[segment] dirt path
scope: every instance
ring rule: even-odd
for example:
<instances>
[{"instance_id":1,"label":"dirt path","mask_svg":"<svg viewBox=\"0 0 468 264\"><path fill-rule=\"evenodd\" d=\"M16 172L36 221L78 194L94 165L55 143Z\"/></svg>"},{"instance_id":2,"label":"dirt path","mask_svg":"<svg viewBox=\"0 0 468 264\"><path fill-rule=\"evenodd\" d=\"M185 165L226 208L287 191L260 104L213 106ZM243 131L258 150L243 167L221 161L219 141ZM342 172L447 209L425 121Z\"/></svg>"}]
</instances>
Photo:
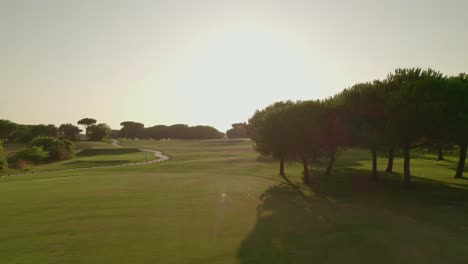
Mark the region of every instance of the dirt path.
<instances>
[{"instance_id":1,"label":"dirt path","mask_svg":"<svg viewBox=\"0 0 468 264\"><path fill-rule=\"evenodd\" d=\"M103 168L117 167L132 166L143 165L161 162L169 159L169 156L165 155L160 151L149 149L138 149L144 152L149 152L153 154L157 159L146 161L130 163L120 164L116 165L98 166L87 167L56 170L41 171L33 172L35 171L27 172L21 172L8 174L0 175L0 178L7 176L23 175L34 174L53 172L69 171L80 170L92 169ZM123 146L119 145L119 141L113 138L111 144L114 146L118 147L122 147Z\"/></svg>"},{"instance_id":2,"label":"dirt path","mask_svg":"<svg viewBox=\"0 0 468 264\"><path fill-rule=\"evenodd\" d=\"M158 158L159 159L149 161L134 163L118 165L116 166L129 165L136 165L147 164L164 161L169 159L169 156L165 155L160 151L149 149L138 149L141 150L141 151L153 153L154 156ZM121 147L123 146L119 145L119 141L115 139L111 139L112 142L111 143L112 145L117 147Z\"/></svg>"}]
</instances>

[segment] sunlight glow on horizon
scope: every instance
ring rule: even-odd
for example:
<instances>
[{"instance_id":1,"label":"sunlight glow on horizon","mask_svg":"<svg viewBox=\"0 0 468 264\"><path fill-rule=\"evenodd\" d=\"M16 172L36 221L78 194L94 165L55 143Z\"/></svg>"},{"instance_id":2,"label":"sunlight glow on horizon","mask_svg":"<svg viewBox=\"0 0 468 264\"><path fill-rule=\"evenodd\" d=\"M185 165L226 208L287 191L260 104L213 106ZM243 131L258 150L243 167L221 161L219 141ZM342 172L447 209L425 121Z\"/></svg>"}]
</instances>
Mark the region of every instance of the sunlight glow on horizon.
<instances>
[{"instance_id":1,"label":"sunlight glow on horizon","mask_svg":"<svg viewBox=\"0 0 468 264\"><path fill-rule=\"evenodd\" d=\"M7 0L0 2L0 28L4 40L0 44L0 55L5 63L0 64L0 118L24 124L52 123L57 125L75 122L84 117L93 117L118 129L120 122L130 120L144 123L147 127L159 124L211 125L224 132L233 123L246 121L255 111L279 100L297 100L320 99L330 96L355 83L381 78L398 67L432 67L447 74L455 74L468 69L468 61L460 58L468 45L468 33L464 27L468 22L468 2L453 0L406 1L338 0L245 1L213 0L192 1L182 0L141 0L135 1L109 0L56 1Z\"/></svg>"}]
</instances>

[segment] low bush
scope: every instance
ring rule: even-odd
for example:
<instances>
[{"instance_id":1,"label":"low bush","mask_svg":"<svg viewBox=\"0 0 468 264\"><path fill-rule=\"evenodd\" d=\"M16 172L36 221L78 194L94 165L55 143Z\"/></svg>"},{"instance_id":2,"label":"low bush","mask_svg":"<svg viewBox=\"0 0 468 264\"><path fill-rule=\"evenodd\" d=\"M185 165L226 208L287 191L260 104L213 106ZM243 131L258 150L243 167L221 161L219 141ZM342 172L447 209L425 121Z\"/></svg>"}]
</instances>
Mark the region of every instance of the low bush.
<instances>
[{"instance_id":1,"label":"low bush","mask_svg":"<svg viewBox=\"0 0 468 264\"><path fill-rule=\"evenodd\" d=\"M59 161L69 159L73 157L74 147L73 143L68 140L63 140L51 137L39 137L30 142L30 147L42 147L44 151L48 153L47 161Z\"/></svg>"},{"instance_id":2,"label":"low bush","mask_svg":"<svg viewBox=\"0 0 468 264\"><path fill-rule=\"evenodd\" d=\"M0 142L0 170L2 170L6 168L7 168L7 158L5 153L3 149L3 145L1 141Z\"/></svg>"},{"instance_id":3,"label":"low bush","mask_svg":"<svg viewBox=\"0 0 468 264\"><path fill-rule=\"evenodd\" d=\"M44 151L42 145L41 147L33 146L26 149L16 152L14 156L10 157L8 160L8 162L11 168L22 170L26 170L32 164L38 164L40 163L48 160L48 152Z\"/></svg>"},{"instance_id":4,"label":"low bush","mask_svg":"<svg viewBox=\"0 0 468 264\"><path fill-rule=\"evenodd\" d=\"M42 146L38 147L39 146L32 146L32 147L19 151L15 154L14 159L16 161L22 160L25 161L37 164L38 163L45 161L48 159L48 152L44 151Z\"/></svg>"}]
</instances>

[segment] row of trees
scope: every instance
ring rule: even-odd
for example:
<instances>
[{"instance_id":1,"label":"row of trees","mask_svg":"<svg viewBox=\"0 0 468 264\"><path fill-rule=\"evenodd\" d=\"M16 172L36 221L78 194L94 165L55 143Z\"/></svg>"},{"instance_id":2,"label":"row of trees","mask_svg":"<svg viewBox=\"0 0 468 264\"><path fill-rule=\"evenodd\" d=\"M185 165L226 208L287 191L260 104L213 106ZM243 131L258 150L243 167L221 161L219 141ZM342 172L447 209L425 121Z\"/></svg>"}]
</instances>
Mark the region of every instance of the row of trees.
<instances>
[{"instance_id":1,"label":"row of trees","mask_svg":"<svg viewBox=\"0 0 468 264\"><path fill-rule=\"evenodd\" d=\"M169 126L162 125L158 125L151 127L145 128L143 124L136 122L126 121L121 123L122 127L120 131L113 133L114 136L124 138L129 138L133 139L137 138L144 139L153 139L157 140L164 139L178 139L182 140L209 139L217 139L225 137L223 133L210 126L189 126L185 124L177 124Z\"/></svg>"},{"instance_id":2,"label":"row of trees","mask_svg":"<svg viewBox=\"0 0 468 264\"><path fill-rule=\"evenodd\" d=\"M410 162L410 152L412 148L424 145L440 146L457 144L460 150L459 160L455 177L462 177L465 163L468 141L468 75L464 74L457 76L447 77L431 69L410 68L412 69L398 69L388 75L385 80L377 80L367 83L359 83L330 98L321 101L277 102L254 114L249 120L247 130L254 143L255 150L264 155L272 155L280 161L280 174L284 176L284 159L300 159L304 168L303 183L309 183L308 167L311 160L324 156L328 157L329 162L325 173L330 174L337 155L341 149L348 147L364 147L369 149L372 154L372 178L377 180L377 152L388 152L388 163L386 171L392 172L394 154L397 148L402 151L404 160L404 181L406 185L411 185Z\"/></svg>"},{"instance_id":3,"label":"row of trees","mask_svg":"<svg viewBox=\"0 0 468 264\"><path fill-rule=\"evenodd\" d=\"M85 132L85 140L99 141L107 137L117 138L146 139L152 138L157 140L162 139L178 139L182 140L191 139L216 139L223 138L225 134L210 126L189 126L185 124L177 124L169 126L161 125L145 128L142 123L130 121L121 122L122 129L118 130L112 130L106 123L97 123L96 119L92 118L83 118L76 123L83 127ZM78 140L83 130L77 126L70 123L62 124L58 128L53 124L46 125L42 124L38 125L23 125L14 123L8 120L0 120L0 140L7 140L8 142L27 143L37 137L56 137L73 141ZM245 124L234 124L236 131L240 129L241 133L237 132L238 137L246 137L246 132Z\"/></svg>"},{"instance_id":4,"label":"row of trees","mask_svg":"<svg viewBox=\"0 0 468 264\"><path fill-rule=\"evenodd\" d=\"M27 125L17 124L8 120L0 120L0 140L7 140L8 142L27 143L38 137L56 137L73 141L78 140L79 136L82 131L79 127L69 123L63 124L58 127L52 124ZM99 141L110 135L111 130L108 125L103 123L97 124L97 120L90 118L84 118L77 122L78 125L82 125L85 129L85 139L96 141Z\"/></svg>"}]
</instances>

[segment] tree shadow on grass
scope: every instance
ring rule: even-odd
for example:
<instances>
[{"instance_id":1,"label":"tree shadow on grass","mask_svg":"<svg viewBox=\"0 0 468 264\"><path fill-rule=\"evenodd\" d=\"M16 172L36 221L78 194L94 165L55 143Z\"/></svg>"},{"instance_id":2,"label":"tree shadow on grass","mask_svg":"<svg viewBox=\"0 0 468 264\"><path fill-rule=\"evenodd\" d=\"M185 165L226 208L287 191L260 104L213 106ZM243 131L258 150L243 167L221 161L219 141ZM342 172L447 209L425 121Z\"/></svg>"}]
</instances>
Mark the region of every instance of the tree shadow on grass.
<instances>
[{"instance_id":1,"label":"tree shadow on grass","mask_svg":"<svg viewBox=\"0 0 468 264\"><path fill-rule=\"evenodd\" d=\"M214 140L199 142L205 145L237 145L247 142L245 141L249 141L248 139L244 139L240 138L242 139L228 139Z\"/></svg>"},{"instance_id":2,"label":"tree shadow on grass","mask_svg":"<svg viewBox=\"0 0 468 264\"><path fill-rule=\"evenodd\" d=\"M113 149L87 149L80 152L75 155L78 157L88 157L92 156L109 155L121 155L130 154L134 153L141 152L141 150L134 148L117 148Z\"/></svg>"},{"instance_id":3,"label":"tree shadow on grass","mask_svg":"<svg viewBox=\"0 0 468 264\"><path fill-rule=\"evenodd\" d=\"M443 184L436 181L424 180L419 177L414 178L415 186L410 189L402 188L400 175L381 173L379 182L375 183L370 180L370 171L351 168L340 168L337 174L329 177L314 175L313 183L309 187L299 186L288 180L270 188L261 195L257 213L257 223L251 232L240 245L238 252L240 263L429 263L467 263L468 253L465 246L468 242L468 211L468 191Z\"/></svg>"},{"instance_id":4,"label":"tree shadow on grass","mask_svg":"<svg viewBox=\"0 0 468 264\"><path fill-rule=\"evenodd\" d=\"M449 170L454 174L450 175L453 177L454 176L456 171L457 171L458 163L454 162L449 164L445 163L447 161L443 161L443 163L437 163L434 165L438 166L443 167ZM468 166L465 166L464 169L464 173L468 173ZM468 179L468 178L464 177L461 178L464 179Z\"/></svg>"},{"instance_id":5,"label":"tree shadow on grass","mask_svg":"<svg viewBox=\"0 0 468 264\"><path fill-rule=\"evenodd\" d=\"M79 160L75 161L71 161L66 163L64 163L64 166L73 168L78 167L82 168L87 167L94 167L107 166L118 165L128 163L132 161L128 160L111 160L91 161L84 161Z\"/></svg>"},{"instance_id":6,"label":"tree shadow on grass","mask_svg":"<svg viewBox=\"0 0 468 264\"><path fill-rule=\"evenodd\" d=\"M442 160L438 160L436 155L434 154L430 155L432 154L419 153L415 152L417 153L411 153L411 158L414 159L427 160L435 162L452 163L457 163L456 161L449 159L446 158L458 158L458 156L456 155L445 155L445 158Z\"/></svg>"}]
</instances>

